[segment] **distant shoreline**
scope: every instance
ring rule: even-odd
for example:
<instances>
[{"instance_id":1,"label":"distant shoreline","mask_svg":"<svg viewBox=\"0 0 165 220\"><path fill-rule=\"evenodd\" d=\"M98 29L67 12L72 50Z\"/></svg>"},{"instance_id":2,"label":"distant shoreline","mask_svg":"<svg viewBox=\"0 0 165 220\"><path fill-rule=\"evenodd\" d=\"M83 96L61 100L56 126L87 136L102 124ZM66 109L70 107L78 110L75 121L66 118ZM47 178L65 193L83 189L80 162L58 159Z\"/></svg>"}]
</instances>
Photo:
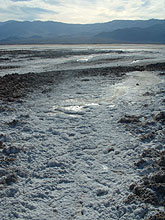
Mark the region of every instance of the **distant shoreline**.
<instances>
[{"instance_id":1,"label":"distant shoreline","mask_svg":"<svg viewBox=\"0 0 165 220\"><path fill-rule=\"evenodd\" d=\"M17 43L5 43L7 44L3 43L0 43L0 46L15 46L13 45L17 46L16 45L20 46L41 45L60 45L58 46L62 45L61 46L65 45L63 46L72 45L114 45L112 46L119 45L163 45L164 47L165 43L132 43L124 42L122 43L22 43L24 44L20 43L21 44Z\"/></svg>"}]
</instances>

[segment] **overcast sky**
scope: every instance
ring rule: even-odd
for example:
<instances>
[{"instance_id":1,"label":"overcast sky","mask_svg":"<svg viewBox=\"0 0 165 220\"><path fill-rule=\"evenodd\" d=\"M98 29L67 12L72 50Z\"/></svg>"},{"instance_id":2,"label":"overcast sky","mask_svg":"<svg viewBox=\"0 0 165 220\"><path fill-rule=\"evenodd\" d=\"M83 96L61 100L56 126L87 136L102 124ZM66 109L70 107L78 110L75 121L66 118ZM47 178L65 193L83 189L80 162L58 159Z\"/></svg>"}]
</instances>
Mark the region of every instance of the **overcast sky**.
<instances>
[{"instance_id":1,"label":"overcast sky","mask_svg":"<svg viewBox=\"0 0 165 220\"><path fill-rule=\"evenodd\" d=\"M68 23L91 23L104 22L117 19L123 19L121 20L130 19L134 20L137 19L145 19L143 20L154 18L165 19L165 0L0 0L0 21L14 20L18 20L22 21L26 20L30 21L37 20L48 21L48 20L65 22Z\"/></svg>"}]
</instances>

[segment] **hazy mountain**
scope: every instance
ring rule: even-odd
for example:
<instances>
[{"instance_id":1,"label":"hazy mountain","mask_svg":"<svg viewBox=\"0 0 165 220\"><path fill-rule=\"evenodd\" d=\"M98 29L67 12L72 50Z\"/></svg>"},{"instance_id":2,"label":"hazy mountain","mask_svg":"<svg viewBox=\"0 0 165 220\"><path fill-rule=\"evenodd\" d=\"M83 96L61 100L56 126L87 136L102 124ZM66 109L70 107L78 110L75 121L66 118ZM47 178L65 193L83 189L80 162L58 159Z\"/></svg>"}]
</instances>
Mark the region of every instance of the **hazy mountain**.
<instances>
[{"instance_id":1,"label":"hazy mountain","mask_svg":"<svg viewBox=\"0 0 165 220\"><path fill-rule=\"evenodd\" d=\"M161 30L164 24L165 24L165 20L150 19L152 20L116 20L104 23L88 24L70 24L58 22L46 21L48 22L36 21L32 22L24 21L25 22L14 21L0 22L0 44L13 44L17 43L21 44L32 43L103 43L107 42L112 43L123 41L128 42L149 42L162 43L163 41L161 35L163 30ZM145 34L149 32L151 35L149 40ZM157 28L157 35L153 32ZM139 35L140 39L137 39ZM157 40L154 39L157 37Z\"/></svg>"},{"instance_id":2,"label":"hazy mountain","mask_svg":"<svg viewBox=\"0 0 165 220\"><path fill-rule=\"evenodd\" d=\"M147 28L128 28L116 30L112 32L105 32L101 33L96 36L97 37L105 41L110 42L113 40L115 40L119 42L128 43L165 43L165 21L164 23L151 26Z\"/></svg>"}]
</instances>

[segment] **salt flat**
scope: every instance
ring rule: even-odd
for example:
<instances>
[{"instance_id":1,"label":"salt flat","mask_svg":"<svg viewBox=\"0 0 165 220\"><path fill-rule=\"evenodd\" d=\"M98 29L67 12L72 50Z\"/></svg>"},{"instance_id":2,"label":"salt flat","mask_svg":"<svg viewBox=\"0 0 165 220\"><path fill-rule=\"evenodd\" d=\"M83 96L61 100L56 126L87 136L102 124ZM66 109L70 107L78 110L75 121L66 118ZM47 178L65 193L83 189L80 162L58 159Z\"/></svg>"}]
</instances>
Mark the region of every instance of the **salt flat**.
<instances>
[{"instance_id":1,"label":"salt flat","mask_svg":"<svg viewBox=\"0 0 165 220\"><path fill-rule=\"evenodd\" d=\"M149 175L157 169L150 162L146 166L138 167L137 163L144 150L152 149L164 151L164 124L160 121L154 121L154 117L164 110L164 70L157 70L130 71L123 74L112 74L102 75L95 70L95 74L90 75L90 71L79 74L75 69L65 74L57 84L43 85L28 92L26 96L22 98L23 102L17 100L13 102L1 101L0 120L1 118L0 138L3 145L0 152L1 160L0 218L4 220L11 219L55 220L70 219L106 219L137 220L146 219L160 211L164 211L163 205L156 205L136 199L132 203L125 202L131 194L130 185L141 182L143 177ZM142 139L143 136L151 132L155 132L154 138ZM120 123L121 118L132 117L130 123Z\"/></svg>"}]
</instances>

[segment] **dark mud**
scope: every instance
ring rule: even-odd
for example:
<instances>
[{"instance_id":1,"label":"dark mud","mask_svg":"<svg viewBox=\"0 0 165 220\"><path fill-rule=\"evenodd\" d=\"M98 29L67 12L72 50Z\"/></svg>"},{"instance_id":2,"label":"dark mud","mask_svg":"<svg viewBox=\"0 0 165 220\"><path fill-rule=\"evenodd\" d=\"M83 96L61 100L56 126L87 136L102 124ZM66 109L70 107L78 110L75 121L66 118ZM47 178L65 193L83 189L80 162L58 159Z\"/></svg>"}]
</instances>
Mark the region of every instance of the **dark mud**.
<instances>
[{"instance_id":1,"label":"dark mud","mask_svg":"<svg viewBox=\"0 0 165 220\"><path fill-rule=\"evenodd\" d=\"M0 98L1 100L10 102L17 101L26 96L28 92L32 92L35 89L39 89L43 86L57 83L61 78L61 73L59 72L55 74L37 74L33 73L23 74L22 75L16 74L6 75L2 77L0 77Z\"/></svg>"},{"instance_id":2,"label":"dark mud","mask_svg":"<svg viewBox=\"0 0 165 220\"><path fill-rule=\"evenodd\" d=\"M18 166L15 170L14 165L17 160L19 153L24 152L24 151L23 147L20 147L12 145L8 146L2 141L0 141L0 190L4 189L7 186L17 182L20 175L20 171ZM1 139L6 138L1 133L0 137ZM3 192L0 192L0 197L2 196L3 198Z\"/></svg>"},{"instance_id":3,"label":"dark mud","mask_svg":"<svg viewBox=\"0 0 165 220\"><path fill-rule=\"evenodd\" d=\"M0 70L11 69L21 68L19 67L21 66L0 66Z\"/></svg>"},{"instance_id":4,"label":"dark mud","mask_svg":"<svg viewBox=\"0 0 165 220\"><path fill-rule=\"evenodd\" d=\"M44 50L38 51L40 50L1 50L0 57L0 62L2 58L3 59L7 60L13 57L19 56L19 58L27 59L28 58L32 58L30 59L37 58L58 58L63 57L83 55L100 54L105 54L114 53L119 54L130 53L120 50L108 50L104 51L96 50L89 49L91 50L83 50L79 51L73 50L72 52L69 48L68 50ZM9 58L4 58L4 56L9 56Z\"/></svg>"}]
</instances>

